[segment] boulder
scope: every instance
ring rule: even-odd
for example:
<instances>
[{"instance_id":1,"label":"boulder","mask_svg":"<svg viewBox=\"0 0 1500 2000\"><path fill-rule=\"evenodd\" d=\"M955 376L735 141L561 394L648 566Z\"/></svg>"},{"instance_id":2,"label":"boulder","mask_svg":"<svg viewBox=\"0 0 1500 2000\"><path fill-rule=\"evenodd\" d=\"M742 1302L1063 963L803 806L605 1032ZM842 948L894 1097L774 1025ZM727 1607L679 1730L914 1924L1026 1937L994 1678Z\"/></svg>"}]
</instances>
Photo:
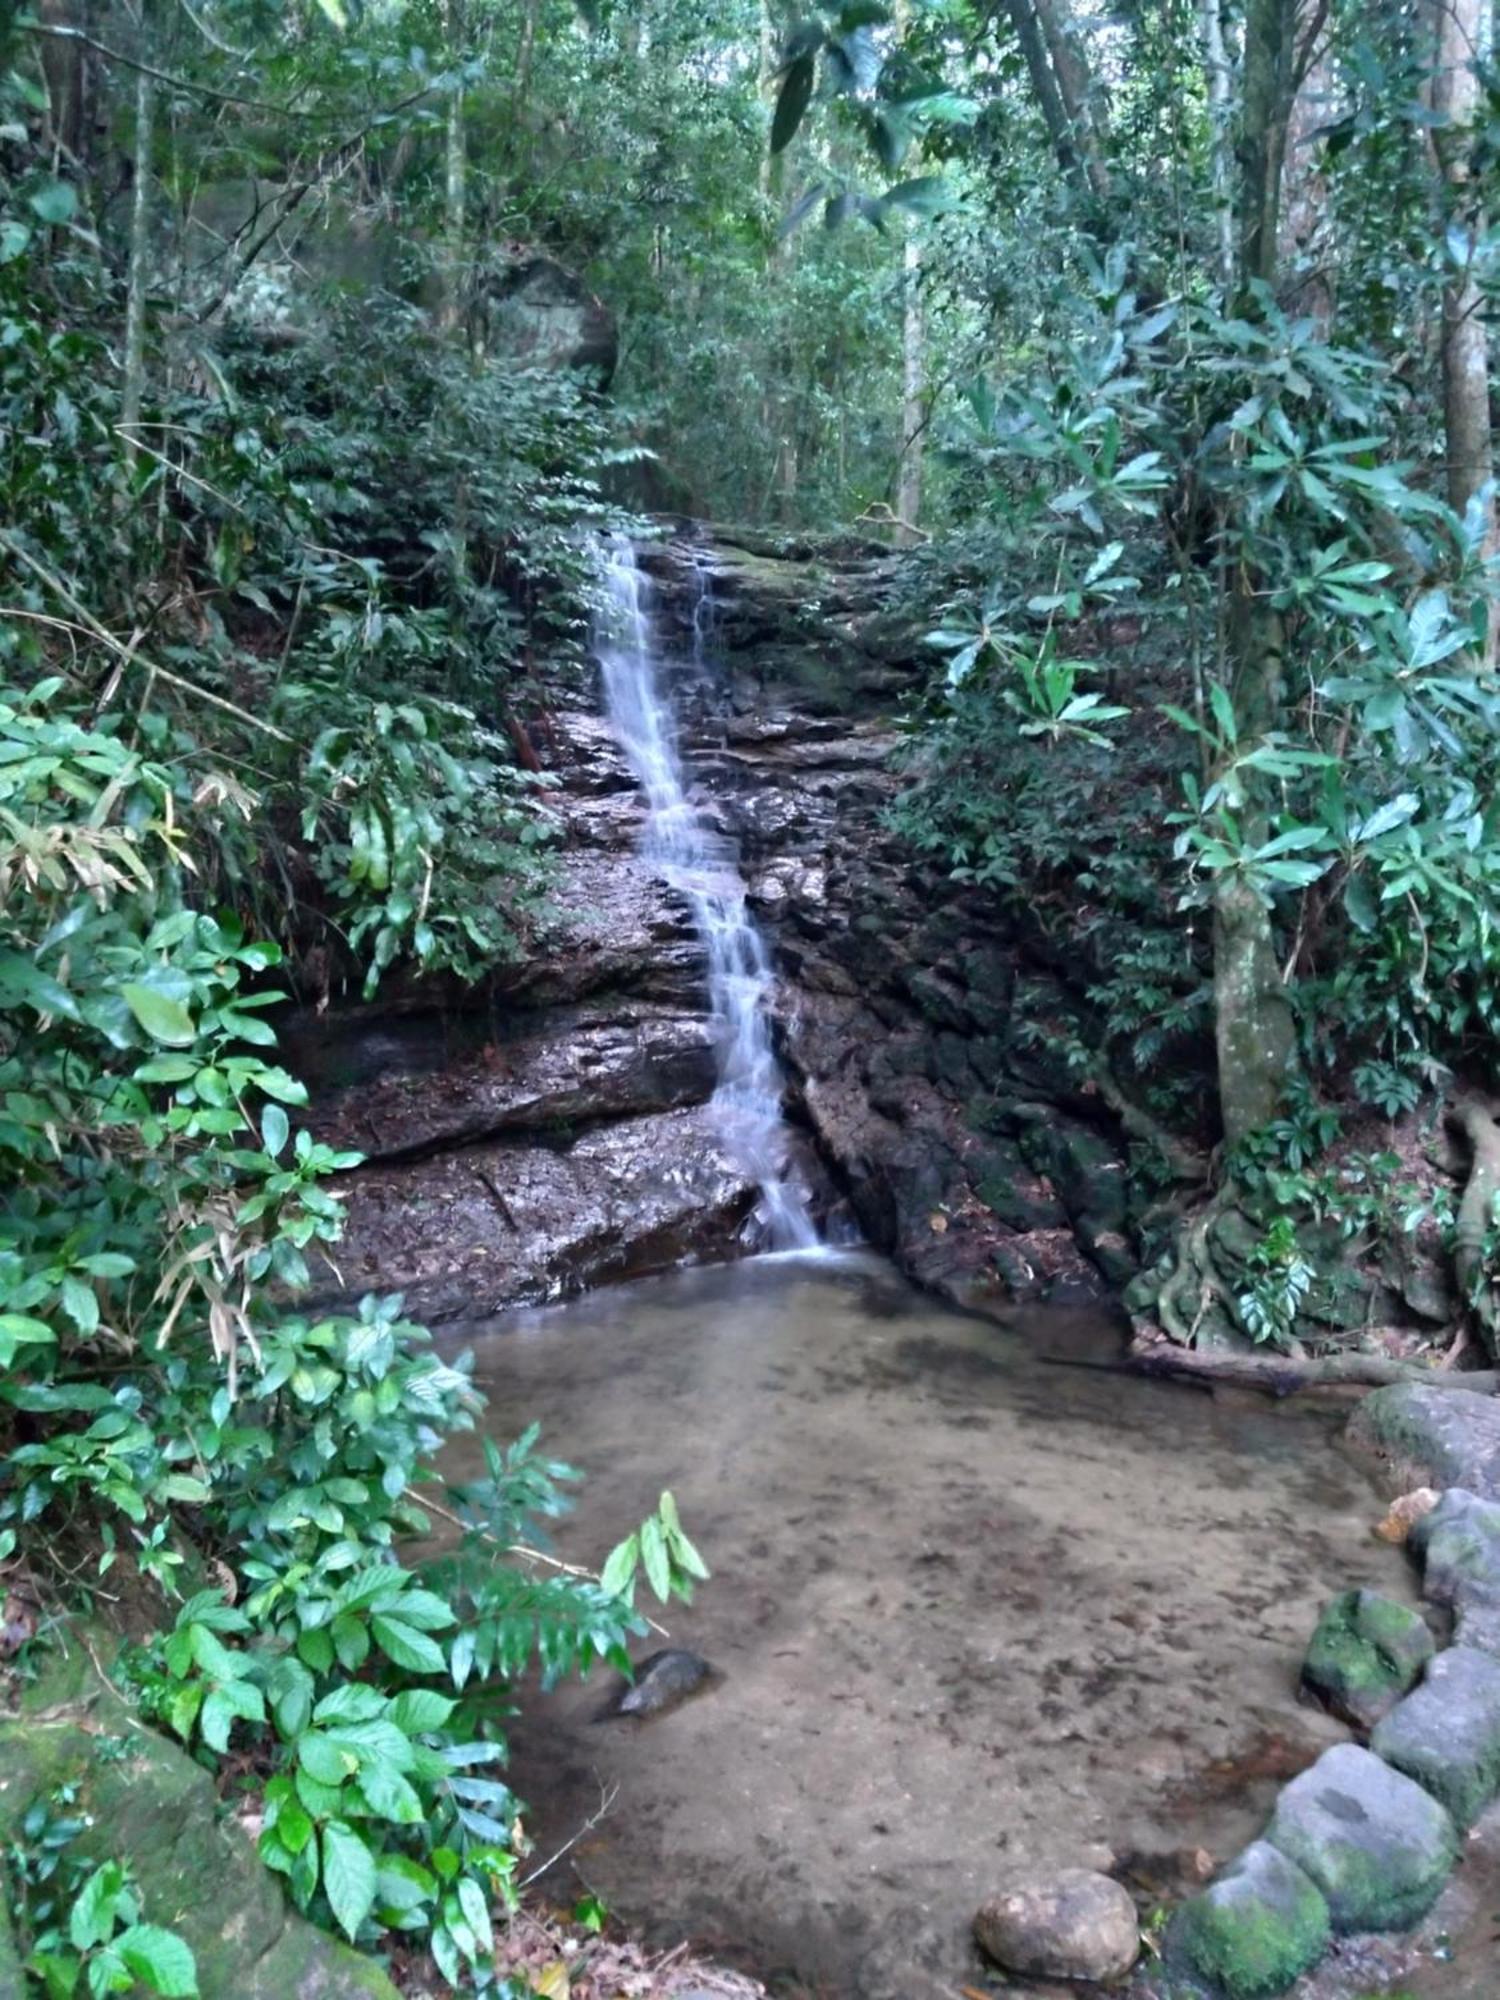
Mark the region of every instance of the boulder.
<instances>
[{"instance_id":1,"label":"boulder","mask_svg":"<svg viewBox=\"0 0 1500 2000\"><path fill-rule=\"evenodd\" d=\"M1003 1968L1026 1977L1104 1981L1123 1977L1134 1965L1139 1949L1139 1923L1134 1903L1127 1891L1110 1877L1085 1869L1068 1869L1051 1876L1019 1881L982 1906L974 1921L975 1936L982 1949Z\"/></svg>"},{"instance_id":2,"label":"boulder","mask_svg":"<svg viewBox=\"0 0 1500 2000\"><path fill-rule=\"evenodd\" d=\"M548 256L516 245L502 276L489 282L474 310L482 321L484 351L497 354L514 367L545 370L570 369L588 373L601 388L608 387L618 360L618 333L613 315L576 275Z\"/></svg>"},{"instance_id":3,"label":"boulder","mask_svg":"<svg viewBox=\"0 0 1500 2000\"><path fill-rule=\"evenodd\" d=\"M1441 1653L1430 1664L1421 1685L1395 1706L1375 1730L1370 1746L1384 1761L1414 1780L1445 1806L1460 1829L1470 1827L1500 1789L1500 1661L1485 1652L1459 1645Z\"/></svg>"},{"instance_id":4,"label":"boulder","mask_svg":"<svg viewBox=\"0 0 1500 2000\"><path fill-rule=\"evenodd\" d=\"M1321 1957L1330 1940L1330 1915L1324 1896L1308 1874L1263 1839L1249 1846L1205 1891L1177 1908L1165 1935L1163 1957L1169 1975L1189 1978L1225 2000L1265 2000L1280 1994Z\"/></svg>"},{"instance_id":5,"label":"boulder","mask_svg":"<svg viewBox=\"0 0 1500 2000\"><path fill-rule=\"evenodd\" d=\"M31 1801L63 1785L73 1788L72 1812L83 1823L74 1850L92 1864L115 1859L129 1866L139 1887L145 1920L176 1931L194 1952L201 1994L244 2000L400 2000L385 1972L290 1909L279 1880L262 1864L249 1837L232 1822L221 1821L213 1778L170 1741L141 1726L112 1689L97 1681L75 1711L0 1722L0 1840L12 1840ZM104 1757L100 1745L110 1740L124 1747L124 1755ZM4 1944L0 1930L0 1994L6 1995Z\"/></svg>"},{"instance_id":6,"label":"boulder","mask_svg":"<svg viewBox=\"0 0 1500 2000\"><path fill-rule=\"evenodd\" d=\"M1500 1505L1456 1486L1445 1492L1436 1506L1414 1526L1409 1542L1424 1564L1424 1590L1433 1601L1457 1607L1476 1601L1500 1603Z\"/></svg>"},{"instance_id":7,"label":"boulder","mask_svg":"<svg viewBox=\"0 0 1500 2000\"><path fill-rule=\"evenodd\" d=\"M1458 1833L1447 1810L1420 1787L1367 1750L1348 1744L1334 1746L1283 1790L1265 1837L1313 1880L1326 1899L1333 1928L1340 1932L1405 1929L1418 1922L1436 1899L1458 1854Z\"/></svg>"},{"instance_id":8,"label":"boulder","mask_svg":"<svg viewBox=\"0 0 1500 2000\"><path fill-rule=\"evenodd\" d=\"M1435 1649L1431 1634L1418 1612L1376 1592L1358 1588L1341 1594L1326 1606L1309 1646L1302 1670L1302 1683L1336 1714L1357 1727L1369 1730L1415 1685Z\"/></svg>"},{"instance_id":9,"label":"boulder","mask_svg":"<svg viewBox=\"0 0 1500 2000\"><path fill-rule=\"evenodd\" d=\"M1366 1397L1350 1422L1350 1438L1374 1449L1429 1484L1464 1487L1484 1500L1500 1500L1500 1399L1468 1391L1407 1382L1380 1388Z\"/></svg>"}]
</instances>

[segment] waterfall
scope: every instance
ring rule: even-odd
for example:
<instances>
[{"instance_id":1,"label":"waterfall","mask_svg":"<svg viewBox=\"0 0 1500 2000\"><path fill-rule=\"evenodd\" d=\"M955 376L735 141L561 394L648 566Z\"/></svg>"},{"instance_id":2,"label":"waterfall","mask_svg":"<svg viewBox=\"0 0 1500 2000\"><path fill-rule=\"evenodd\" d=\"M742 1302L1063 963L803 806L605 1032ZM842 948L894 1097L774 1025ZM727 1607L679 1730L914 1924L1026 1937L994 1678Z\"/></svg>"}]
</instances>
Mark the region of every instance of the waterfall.
<instances>
[{"instance_id":1,"label":"waterfall","mask_svg":"<svg viewBox=\"0 0 1500 2000\"><path fill-rule=\"evenodd\" d=\"M669 696L664 691L649 607L649 588L628 541L617 537L608 544L604 567L608 607L595 636L609 720L645 796L648 817L640 849L646 859L689 903L706 954L711 1017L715 1033L717 1083L709 1107L728 1147L760 1189L758 1217L771 1249L811 1249L818 1241L802 1179L792 1169L781 1105L784 1080L771 1040L769 1005L774 980L765 943L748 910L746 889L733 843L709 829L690 797ZM702 628L695 616L695 653L702 644Z\"/></svg>"}]
</instances>

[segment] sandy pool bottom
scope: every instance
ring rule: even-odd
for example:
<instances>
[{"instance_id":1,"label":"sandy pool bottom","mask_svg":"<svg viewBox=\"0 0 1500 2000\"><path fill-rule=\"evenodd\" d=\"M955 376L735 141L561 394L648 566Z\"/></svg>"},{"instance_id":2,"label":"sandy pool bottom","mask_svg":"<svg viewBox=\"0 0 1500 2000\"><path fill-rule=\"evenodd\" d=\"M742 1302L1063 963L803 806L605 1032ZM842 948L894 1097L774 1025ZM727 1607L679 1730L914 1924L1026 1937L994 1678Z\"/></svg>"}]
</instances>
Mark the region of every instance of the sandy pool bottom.
<instances>
[{"instance_id":1,"label":"sandy pool bottom","mask_svg":"<svg viewBox=\"0 0 1500 2000\"><path fill-rule=\"evenodd\" d=\"M723 1676L709 1692L649 1724L593 1722L605 1678L530 1702L513 1735L513 1778L543 1856L572 1837L613 1789L613 1807L546 1879L559 1902L587 1888L657 1943L690 1936L784 1992L840 2000L948 2000L981 1973L969 1939L973 1910L1013 1869L1118 1861L1146 1886L1176 1887L1181 1854L1225 1858L1257 1831L1279 1783L1343 1732L1295 1697L1300 1656L1324 1600L1357 1583L1411 1597L1405 1559L1370 1535L1383 1505L1362 1469L1340 1452L1335 1418L1043 1361L1032 1340L939 1310L872 1258L750 1262L676 1274L494 1322L474 1343L496 1437L541 1420L544 1441L588 1474L578 1506L554 1537L556 1554L592 1564L670 1488L714 1575L693 1606L663 1615L673 1642L703 1653ZM477 1446L462 1442L447 1464L455 1480L477 1469Z\"/></svg>"}]
</instances>

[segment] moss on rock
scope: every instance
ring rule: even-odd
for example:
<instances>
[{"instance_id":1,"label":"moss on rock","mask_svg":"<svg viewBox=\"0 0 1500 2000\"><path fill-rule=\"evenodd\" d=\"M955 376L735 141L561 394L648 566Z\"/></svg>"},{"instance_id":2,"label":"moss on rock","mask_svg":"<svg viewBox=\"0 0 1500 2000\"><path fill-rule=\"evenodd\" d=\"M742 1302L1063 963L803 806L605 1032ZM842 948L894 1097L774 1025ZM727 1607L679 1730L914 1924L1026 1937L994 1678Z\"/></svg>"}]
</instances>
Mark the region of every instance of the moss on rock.
<instances>
[{"instance_id":1,"label":"moss on rock","mask_svg":"<svg viewBox=\"0 0 1500 2000\"><path fill-rule=\"evenodd\" d=\"M89 1861L119 1860L133 1871L148 1920L177 1931L194 1951L202 1993L244 2000L400 2000L396 1989L381 1968L296 1915L243 1832L221 1821L212 1778L178 1747L141 1724L115 1692L86 1669L86 1682L67 1708L0 1720L0 1839L11 1838L30 1803L65 1783L76 1788L75 1810L85 1823L76 1847ZM6 2000L3 1935L0 1931L0 2000Z\"/></svg>"},{"instance_id":2,"label":"moss on rock","mask_svg":"<svg viewBox=\"0 0 1500 2000\"><path fill-rule=\"evenodd\" d=\"M1326 1606L1310 1643L1302 1671L1303 1682L1335 1713L1360 1728L1372 1728L1416 1683L1435 1650L1431 1634L1417 1611L1373 1591L1358 1589L1341 1594Z\"/></svg>"},{"instance_id":3,"label":"moss on rock","mask_svg":"<svg viewBox=\"0 0 1500 2000\"><path fill-rule=\"evenodd\" d=\"M1169 1973L1190 1978L1207 1991L1230 2000L1268 2000L1284 1991L1322 1955L1331 1938L1330 1914L1325 1898L1303 1870L1266 1842L1258 1841L1237 1858L1208 1889L1179 1908L1168 1928L1163 1952Z\"/></svg>"},{"instance_id":4,"label":"moss on rock","mask_svg":"<svg viewBox=\"0 0 1500 2000\"><path fill-rule=\"evenodd\" d=\"M1400 1930L1414 1926L1435 1902L1458 1854L1459 1837L1449 1812L1418 1785L1369 1752L1349 1743L1333 1746L1283 1791L1265 1837L1312 1878L1326 1899L1335 1931Z\"/></svg>"}]
</instances>

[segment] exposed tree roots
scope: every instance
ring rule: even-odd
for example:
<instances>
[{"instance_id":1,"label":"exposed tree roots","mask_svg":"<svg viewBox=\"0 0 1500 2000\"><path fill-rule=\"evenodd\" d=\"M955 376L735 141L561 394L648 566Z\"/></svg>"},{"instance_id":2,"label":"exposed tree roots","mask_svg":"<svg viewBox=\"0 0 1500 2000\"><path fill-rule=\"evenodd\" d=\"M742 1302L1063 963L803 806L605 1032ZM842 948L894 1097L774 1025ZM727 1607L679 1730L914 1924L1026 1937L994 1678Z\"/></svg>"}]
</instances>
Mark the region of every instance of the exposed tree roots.
<instances>
[{"instance_id":1,"label":"exposed tree roots","mask_svg":"<svg viewBox=\"0 0 1500 2000\"><path fill-rule=\"evenodd\" d=\"M1347 1387L1378 1387L1411 1381L1440 1389L1466 1390L1486 1394L1500 1393L1500 1370L1457 1372L1358 1351L1313 1359L1281 1355L1245 1355L1195 1351L1164 1343L1138 1345L1132 1348L1124 1365L1132 1373L1254 1389L1280 1397L1308 1389Z\"/></svg>"}]
</instances>

